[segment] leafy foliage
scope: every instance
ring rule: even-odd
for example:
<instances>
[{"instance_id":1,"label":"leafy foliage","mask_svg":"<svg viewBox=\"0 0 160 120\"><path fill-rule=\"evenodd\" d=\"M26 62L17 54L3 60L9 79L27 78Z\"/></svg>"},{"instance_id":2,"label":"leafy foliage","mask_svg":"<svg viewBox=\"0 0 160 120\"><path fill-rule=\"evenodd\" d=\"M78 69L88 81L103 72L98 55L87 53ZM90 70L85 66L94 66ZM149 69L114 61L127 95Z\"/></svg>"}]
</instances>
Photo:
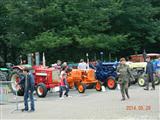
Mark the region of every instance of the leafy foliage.
<instances>
[{"instance_id":1,"label":"leafy foliage","mask_svg":"<svg viewBox=\"0 0 160 120\"><path fill-rule=\"evenodd\" d=\"M49 63L52 63L58 59L69 61L77 61L81 58L85 57L86 53L89 53L89 58L95 58L99 57L100 52L103 51L106 60L111 53L115 57L126 56L137 53L142 53L143 49L146 49L147 52L159 52L160 40L160 5L159 0L90 0L15 0L17 1L9 0L2 0L0 3L0 42L0 53L2 58L7 62L18 62L17 59L19 55L25 55L34 52L39 51L40 53L45 52Z\"/></svg>"}]
</instances>

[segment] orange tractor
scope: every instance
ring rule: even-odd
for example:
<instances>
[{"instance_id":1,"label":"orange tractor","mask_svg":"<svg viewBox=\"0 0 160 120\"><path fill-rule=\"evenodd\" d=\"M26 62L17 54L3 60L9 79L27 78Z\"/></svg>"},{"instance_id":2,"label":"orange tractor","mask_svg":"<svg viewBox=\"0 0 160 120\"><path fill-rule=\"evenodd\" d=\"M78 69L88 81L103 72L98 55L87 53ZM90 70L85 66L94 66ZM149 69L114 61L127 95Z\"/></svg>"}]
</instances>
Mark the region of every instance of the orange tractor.
<instances>
[{"instance_id":1,"label":"orange tractor","mask_svg":"<svg viewBox=\"0 0 160 120\"><path fill-rule=\"evenodd\" d=\"M102 90L102 86L100 82L101 81L96 80L95 77L95 71L92 69L84 70L76 69L72 69L72 71L68 73L67 80L68 83L70 88L72 89L72 88L76 87L79 93L84 93L87 86L94 86L97 91L101 91Z\"/></svg>"}]
</instances>

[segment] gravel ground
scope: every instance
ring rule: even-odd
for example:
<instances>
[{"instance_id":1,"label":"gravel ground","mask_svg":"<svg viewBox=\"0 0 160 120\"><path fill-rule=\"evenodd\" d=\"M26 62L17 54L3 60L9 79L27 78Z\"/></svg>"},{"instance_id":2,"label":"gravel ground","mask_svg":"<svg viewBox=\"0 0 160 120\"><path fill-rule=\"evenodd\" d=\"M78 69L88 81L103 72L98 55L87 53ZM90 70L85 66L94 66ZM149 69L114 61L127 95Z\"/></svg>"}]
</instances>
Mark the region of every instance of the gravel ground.
<instances>
[{"instance_id":1,"label":"gravel ground","mask_svg":"<svg viewBox=\"0 0 160 120\"><path fill-rule=\"evenodd\" d=\"M88 89L84 94L80 94L75 90L71 90L70 92L71 98L66 98L62 100L61 101L58 97L58 93L53 92L48 93L46 97L44 98L39 98L35 95L36 100L35 103L36 107L36 111L31 113L28 112L14 111L16 108L15 97L12 93L8 94L8 103L3 105L0 105L1 109L1 119L53 119L51 120L56 119L56 120L61 119L101 119L105 120L108 119L113 120L111 119L128 120L146 120L144 119L151 120L160 120L160 85L156 86L156 90L154 91L148 90L150 91L144 91L143 88L142 88L137 85L134 85L129 88L129 93L131 98L126 100L127 101L121 101L121 95L119 90L118 89L114 90L108 90L108 89L104 92L98 92L94 89ZM23 97L18 97L18 108L21 109L23 108Z\"/></svg>"}]
</instances>

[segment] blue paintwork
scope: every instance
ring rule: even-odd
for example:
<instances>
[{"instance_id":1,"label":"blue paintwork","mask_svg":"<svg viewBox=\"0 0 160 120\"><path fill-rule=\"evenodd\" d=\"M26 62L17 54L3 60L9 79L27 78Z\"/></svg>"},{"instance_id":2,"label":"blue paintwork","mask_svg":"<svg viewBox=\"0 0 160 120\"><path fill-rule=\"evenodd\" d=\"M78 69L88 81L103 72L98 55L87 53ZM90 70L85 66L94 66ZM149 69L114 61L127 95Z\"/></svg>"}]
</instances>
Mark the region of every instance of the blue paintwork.
<instances>
[{"instance_id":1,"label":"blue paintwork","mask_svg":"<svg viewBox=\"0 0 160 120\"><path fill-rule=\"evenodd\" d=\"M111 76L115 78L117 78L117 76L116 69L119 63L117 62L102 62L100 60L96 66L96 78L102 82L106 82L107 78Z\"/></svg>"}]
</instances>

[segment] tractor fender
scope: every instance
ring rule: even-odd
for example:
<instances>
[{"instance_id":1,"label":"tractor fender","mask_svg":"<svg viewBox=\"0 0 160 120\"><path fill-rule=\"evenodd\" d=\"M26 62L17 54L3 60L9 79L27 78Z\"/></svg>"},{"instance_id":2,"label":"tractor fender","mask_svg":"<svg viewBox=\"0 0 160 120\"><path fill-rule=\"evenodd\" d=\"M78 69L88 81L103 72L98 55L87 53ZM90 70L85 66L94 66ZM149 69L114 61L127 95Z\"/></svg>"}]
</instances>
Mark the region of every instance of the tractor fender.
<instances>
[{"instance_id":1,"label":"tractor fender","mask_svg":"<svg viewBox=\"0 0 160 120\"><path fill-rule=\"evenodd\" d=\"M15 69L23 70L24 68L24 66L14 66L12 67L13 71Z\"/></svg>"}]
</instances>

